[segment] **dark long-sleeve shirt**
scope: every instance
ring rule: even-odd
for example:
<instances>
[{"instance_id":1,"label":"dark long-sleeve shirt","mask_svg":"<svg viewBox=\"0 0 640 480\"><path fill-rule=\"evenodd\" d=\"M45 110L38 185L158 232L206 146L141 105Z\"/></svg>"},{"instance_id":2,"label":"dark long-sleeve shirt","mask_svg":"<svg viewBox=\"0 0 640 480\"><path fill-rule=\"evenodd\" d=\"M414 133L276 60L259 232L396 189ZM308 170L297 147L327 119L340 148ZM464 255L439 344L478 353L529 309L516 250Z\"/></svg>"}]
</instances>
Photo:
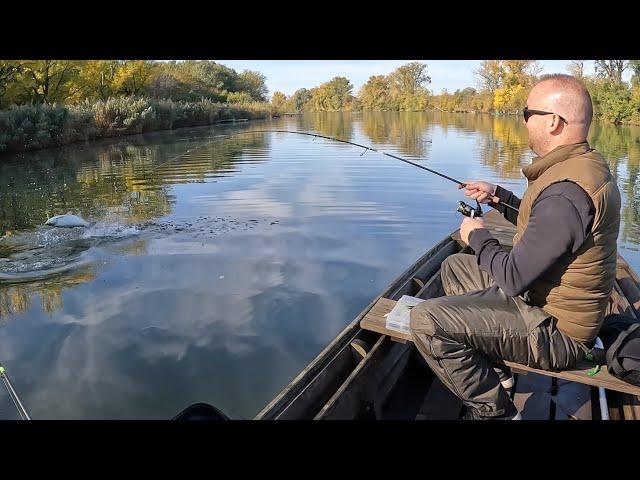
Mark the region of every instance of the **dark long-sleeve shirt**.
<instances>
[{"instance_id":1,"label":"dark long-sleeve shirt","mask_svg":"<svg viewBox=\"0 0 640 480\"><path fill-rule=\"evenodd\" d=\"M500 199L501 203L493 206L497 210L510 222L515 225L517 224L517 218L518 214L517 212L502 205L502 202L519 209L520 205L521 199L516 196L513 192L507 190L498 185L495 192L496 196Z\"/></svg>"},{"instance_id":2,"label":"dark long-sleeve shirt","mask_svg":"<svg viewBox=\"0 0 640 480\"><path fill-rule=\"evenodd\" d=\"M551 185L542 192L533 204L527 228L519 241L510 252L503 248L488 230L483 228L472 230L469 239L469 244L475 252L479 266L492 275L496 283L507 295L517 296L527 291L534 281L564 256L573 254L580 248L588 236L594 219L594 208L590 198L582 188L570 181L563 181ZM508 190L498 187L496 193L500 200L518 208L521 200ZM517 224L517 213L500 205L495 207L513 224Z\"/></svg>"}]
</instances>

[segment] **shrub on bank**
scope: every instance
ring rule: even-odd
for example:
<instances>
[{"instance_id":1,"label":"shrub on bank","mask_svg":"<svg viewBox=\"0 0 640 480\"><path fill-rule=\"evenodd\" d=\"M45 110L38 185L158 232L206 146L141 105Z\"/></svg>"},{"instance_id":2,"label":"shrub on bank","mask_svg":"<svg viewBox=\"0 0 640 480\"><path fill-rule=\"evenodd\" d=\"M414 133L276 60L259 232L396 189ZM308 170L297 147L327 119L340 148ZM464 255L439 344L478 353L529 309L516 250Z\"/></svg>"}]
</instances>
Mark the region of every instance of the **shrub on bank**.
<instances>
[{"instance_id":1,"label":"shrub on bank","mask_svg":"<svg viewBox=\"0 0 640 480\"><path fill-rule=\"evenodd\" d=\"M0 111L0 151L25 151L64 145L73 142L98 138L193 126L211 125L221 120L246 118L251 119L259 119L270 118L274 112L270 104L257 102L237 104L228 104L216 103L208 99L202 99L196 102L162 100L140 97L113 97L103 101L91 102L87 101L69 106L42 104L16 106Z\"/></svg>"}]
</instances>

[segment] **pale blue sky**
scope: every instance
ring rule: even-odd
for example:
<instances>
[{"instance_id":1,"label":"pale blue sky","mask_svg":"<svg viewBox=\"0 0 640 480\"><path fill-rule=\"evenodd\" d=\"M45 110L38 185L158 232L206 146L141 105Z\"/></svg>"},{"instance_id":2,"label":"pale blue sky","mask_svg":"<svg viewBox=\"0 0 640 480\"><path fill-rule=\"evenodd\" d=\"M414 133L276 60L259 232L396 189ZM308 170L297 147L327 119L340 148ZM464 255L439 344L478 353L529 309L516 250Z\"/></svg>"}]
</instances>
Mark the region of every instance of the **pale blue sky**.
<instances>
[{"instance_id":1,"label":"pale blue sky","mask_svg":"<svg viewBox=\"0 0 640 480\"><path fill-rule=\"evenodd\" d=\"M387 74L412 60L250 60L217 60L215 61L234 69L239 72L245 69L256 70L266 75L270 96L277 90L289 95L299 88L312 88L336 76L346 76L354 86L354 92L358 91L371 75ZM432 81L428 88L438 95L444 87L450 92L469 86L476 87L476 79L472 70L479 65L481 60L420 60L428 65L428 73ZM570 60L539 60L544 69L542 73L566 73ZM593 74L593 61L586 61L586 74ZM630 77L630 72L626 71L624 77Z\"/></svg>"}]
</instances>

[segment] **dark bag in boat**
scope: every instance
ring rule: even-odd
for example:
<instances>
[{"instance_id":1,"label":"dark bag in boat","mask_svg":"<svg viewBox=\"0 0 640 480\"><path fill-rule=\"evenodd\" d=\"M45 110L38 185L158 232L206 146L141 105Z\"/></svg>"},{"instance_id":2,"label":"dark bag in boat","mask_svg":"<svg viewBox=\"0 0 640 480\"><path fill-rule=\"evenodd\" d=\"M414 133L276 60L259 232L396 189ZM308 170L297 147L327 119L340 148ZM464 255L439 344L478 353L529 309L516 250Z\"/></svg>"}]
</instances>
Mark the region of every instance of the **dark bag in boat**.
<instances>
[{"instance_id":1,"label":"dark bag in boat","mask_svg":"<svg viewBox=\"0 0 640 480\"><path fill-rule=\"evenodd\" d=\"M606 353L606 359L607 369L610 374L628 383L635 385L640 386L640 322L637 320L628 316L619 314L607 315L599 333L601 339Z\"/></svg>"}]
</instances>

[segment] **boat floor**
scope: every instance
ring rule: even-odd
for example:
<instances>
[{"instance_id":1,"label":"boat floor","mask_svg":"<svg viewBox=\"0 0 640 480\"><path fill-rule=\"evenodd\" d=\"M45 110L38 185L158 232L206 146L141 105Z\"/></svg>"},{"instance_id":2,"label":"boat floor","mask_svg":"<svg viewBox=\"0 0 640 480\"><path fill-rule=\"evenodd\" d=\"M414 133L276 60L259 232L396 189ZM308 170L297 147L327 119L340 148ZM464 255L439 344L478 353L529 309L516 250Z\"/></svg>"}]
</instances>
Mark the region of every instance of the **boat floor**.
<instances>
[{"instance_id":1,"label":"boat floor","mask_svg":"<svg viewBox=\"0 0 640 480\"><path fill-rule=\"evenodd\" d=\"M526 374L514 374L515 383L511 398L525 420L583 420L600 419L598 398L591 393L592 388L578 383L561 380L531 373ZM383 407L381 419L388 420L455 420L459 418L463 407L461 401L430 373L427 366L418 360L412 359L398 384ZM609 405L610 409L615 406Z\"/></svg>"}]
</instances>

